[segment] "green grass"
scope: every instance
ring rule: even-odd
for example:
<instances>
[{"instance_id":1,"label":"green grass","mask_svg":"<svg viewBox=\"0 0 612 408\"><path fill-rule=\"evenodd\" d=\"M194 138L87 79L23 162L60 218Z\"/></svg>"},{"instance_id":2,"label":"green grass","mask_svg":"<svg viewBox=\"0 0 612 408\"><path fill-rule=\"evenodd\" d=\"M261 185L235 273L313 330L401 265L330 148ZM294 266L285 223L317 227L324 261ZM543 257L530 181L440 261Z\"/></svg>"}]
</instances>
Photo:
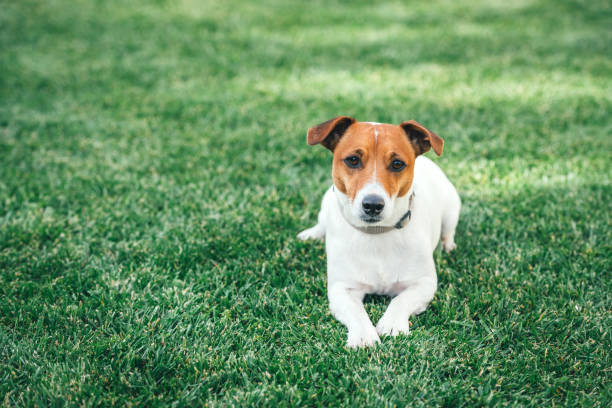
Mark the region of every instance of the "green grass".
<instances>
[{"instance_id":1,"label":"green grass","mask_svg":"<svg viewBox=\"0 0 612 408\"><path fill-rule=\"evenodd\" d=\"M535 406L609 406L612 402L612 90L612 11L608 1L506 1L350 2L50 1L0 1L0 401L6 405L207 405ZM395 123L414 118L445 138L445 154L436 160L458 188L464 204L456 239L459 248L450 255L435 252L440 287L428 311L413 319L411 336L385 339L376 349L347 350L345 329L327 311L324 245L297 242L296 232L314 223L322 194L330 183L330 154L305 144L306 128L341 113L365 120ZM374 322L381 316L390 299L372 296L365 304Z\"/></svg>"}]
</instances>

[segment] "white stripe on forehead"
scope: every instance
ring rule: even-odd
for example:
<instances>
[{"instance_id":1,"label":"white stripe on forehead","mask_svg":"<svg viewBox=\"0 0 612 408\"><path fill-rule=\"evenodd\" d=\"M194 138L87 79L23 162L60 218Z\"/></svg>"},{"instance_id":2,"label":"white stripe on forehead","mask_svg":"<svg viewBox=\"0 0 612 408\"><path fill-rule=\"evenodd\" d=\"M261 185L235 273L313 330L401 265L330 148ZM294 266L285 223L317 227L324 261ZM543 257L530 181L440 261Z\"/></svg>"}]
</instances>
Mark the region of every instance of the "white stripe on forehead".
<instances>
[{"instance_id":1,"label":"white stripe on forehead","mask_svg":"<svg viewBox=\"0 0 612 408\"><path fill-rule=\"evenodd\" d=\"M375 122L361 122L364 123L372 125L380 125L383 123Z\"/></svg>"},{"instance_id":2,"label":"white stripe on forehead","mask_svg":"<svg viewBox=\"0 0 612 408\"><path fill-rule=\"evenodd\" d=\"M375 140L374 155L373 157L374 161L374 165L373 180L375 183L377 179L376 170L376 151L378 139L378 129L376 126L376 124L372 124L374 125L374 136ZM373 123L371 122L370 122L368 123Z\"/></svg>"}]
</instances>

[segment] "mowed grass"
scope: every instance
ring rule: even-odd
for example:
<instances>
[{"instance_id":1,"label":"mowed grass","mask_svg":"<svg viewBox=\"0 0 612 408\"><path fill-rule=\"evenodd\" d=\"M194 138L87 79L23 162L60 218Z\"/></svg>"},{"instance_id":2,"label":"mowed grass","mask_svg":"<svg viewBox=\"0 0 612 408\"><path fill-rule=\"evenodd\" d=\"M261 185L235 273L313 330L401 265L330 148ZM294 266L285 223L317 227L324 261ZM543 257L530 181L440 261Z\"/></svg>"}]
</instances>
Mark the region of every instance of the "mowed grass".
<instances>
[{"instance_id":1,"label":"mowed grass","mask_svg":"<svg viewBox=\"0 0 612 408\"><path fill-rule=\"evenodd\" d=\"M225 1L3 1L0 7L0 401L7 406L117 405L182 405L523 406L611 406L612 202L612 13L608 1L343 2ZM330 153L305 145L306 128L341 113L358 119L394 123L414 118L446 139L444 156L435 159L458 188L463 201L455 253L435 253L440 287L428 311L412 319L412 333L408 337L384 338L379 347L355 351L345 348L346 329L329 314L326 292L324 244L297 242L295 234L314 223L322 194L330 183ZM390 299L372 296L365 304L374 322L381 316Z\"/></svg>"}]
</instances>

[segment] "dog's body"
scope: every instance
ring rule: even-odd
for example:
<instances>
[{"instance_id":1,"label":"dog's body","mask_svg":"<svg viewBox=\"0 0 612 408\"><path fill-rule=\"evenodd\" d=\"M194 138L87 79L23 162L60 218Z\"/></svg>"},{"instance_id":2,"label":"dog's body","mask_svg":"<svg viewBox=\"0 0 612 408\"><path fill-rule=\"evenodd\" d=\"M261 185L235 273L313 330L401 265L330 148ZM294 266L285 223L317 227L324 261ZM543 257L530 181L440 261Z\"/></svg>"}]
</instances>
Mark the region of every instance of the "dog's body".
<instances>
[{"instance_id":1,"label":"dog's body","mask_svg":"<svg viewBox=\"0 0 612 408\"><path fill-rule=\"evenodd\" d=\"M437 153L441 153L443 143L439 137L412 121L403 123L410 129L388 125L356 122L351 118L352 122L341 131L336 143L327 147L334 152L334 184L324 195L317 225L298 234L299 239L325 239L327 256L328 294L332 314L348 328L348 347L370 346L380 341L379 335L409 334L409 316L424 311L435 294L437 281L433 253L441 237L444 250L454 250L454 235L461 204L456 190L437 165L427 158L417 156L425 151L426 144L411 140L410 133L423 132ZM362 304L364 296L371 293L395 296L375 329ZM324 143L338 126L337 124L328 129L323 129L321 142L312 138L309 130L309 142ZM357 154L360 162L358 167L353 167Z\"/></svg>"}]
</instances>

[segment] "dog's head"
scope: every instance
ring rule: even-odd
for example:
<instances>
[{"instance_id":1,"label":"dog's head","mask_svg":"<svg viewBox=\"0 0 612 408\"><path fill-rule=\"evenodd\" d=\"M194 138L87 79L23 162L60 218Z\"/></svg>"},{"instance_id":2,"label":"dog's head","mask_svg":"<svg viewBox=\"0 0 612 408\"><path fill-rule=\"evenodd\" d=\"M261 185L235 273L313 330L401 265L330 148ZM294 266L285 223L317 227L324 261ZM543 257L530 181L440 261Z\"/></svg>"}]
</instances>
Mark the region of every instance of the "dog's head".
<instances>
[{"instance_id":1,"label":"dog's head","mask_svg":"<svg viewBox=\"0 0 612 408\"><path fill-rule=\"evenodd\" d=\"M432 148L437 155L441 155L443 147L443 139L413 120L396 125L365 122L357 122L353 117L339 116L308 129L307 140L310 145L321 144L333 153L333 162L332 175L336 193L339 198L345 218L354 226L366 226L370 225L393 226L408 208L408 196L411 191L416 157Z\"/></svg>"}]
</instances>

